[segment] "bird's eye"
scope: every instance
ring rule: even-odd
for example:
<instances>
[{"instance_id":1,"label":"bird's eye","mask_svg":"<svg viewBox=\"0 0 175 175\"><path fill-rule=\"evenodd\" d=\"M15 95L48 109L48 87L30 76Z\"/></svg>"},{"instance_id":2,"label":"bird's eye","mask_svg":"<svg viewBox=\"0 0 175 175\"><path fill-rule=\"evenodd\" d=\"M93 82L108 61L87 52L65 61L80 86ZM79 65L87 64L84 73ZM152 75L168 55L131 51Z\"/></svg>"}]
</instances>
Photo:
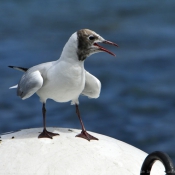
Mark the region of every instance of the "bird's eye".
<instances>
[{"instance_id":1,"label":"bird's eye","mask_svg":"<svg viewBox=\"0 0 175 175\"><path fill-rule=\"evenodd\" d=\"M92 35L90 35L89 38L89 40L94 40L96 38Z\"/></svg>"}]
</instances>

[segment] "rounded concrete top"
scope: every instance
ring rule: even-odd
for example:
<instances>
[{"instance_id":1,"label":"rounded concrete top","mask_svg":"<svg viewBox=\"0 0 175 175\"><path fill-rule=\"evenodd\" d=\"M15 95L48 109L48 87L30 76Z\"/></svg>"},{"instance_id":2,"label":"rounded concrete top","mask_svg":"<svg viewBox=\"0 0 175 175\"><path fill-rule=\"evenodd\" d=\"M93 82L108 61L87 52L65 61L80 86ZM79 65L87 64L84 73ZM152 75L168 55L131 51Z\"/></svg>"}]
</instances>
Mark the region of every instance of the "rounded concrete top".
<instances>
[{"instance_id":1,"label":"rounded concrete top","mask_svg":"<svg viewBox=\"0 0 175 175\"><path fill-rule=\"evenodd\" d=\"M43 130L40 128L36 128L34 129L26 129L19 131L11 133L7 133L0 136L0 172L5 175L9 174L18 175L26 174L51 175L139 175L142 164L144 160L147 155L146 153L136 148L121 141L102 135L96 133L88 132L99 139L98 141L94 140L90 141L80 138L74 136L78 134L82 131L76 129L56 128L47 128L49 131L60 134L60 136L56 136L51 139L44 138L38 139L39 132ZM163 166L160 162L156 162L153 167L152 175L163 175L165 170Z\"/></svg>"}]
</instances>

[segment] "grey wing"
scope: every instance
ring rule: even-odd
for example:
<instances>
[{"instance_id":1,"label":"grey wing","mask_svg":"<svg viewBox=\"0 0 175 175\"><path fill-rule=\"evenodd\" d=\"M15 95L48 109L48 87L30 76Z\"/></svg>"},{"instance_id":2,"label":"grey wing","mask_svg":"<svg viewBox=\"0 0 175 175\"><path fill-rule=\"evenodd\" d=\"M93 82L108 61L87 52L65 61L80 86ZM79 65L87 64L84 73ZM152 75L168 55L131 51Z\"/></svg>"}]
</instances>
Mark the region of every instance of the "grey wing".
<instances>
[{"instance_id":1,"label":"grey wing","mask_svg":"<svg viewBox=\"0 0 175 175\"><path fill-rule=\"evenodd\" d=\"M85 86L83 92L82 90L82 94L89 97L90 98L98 98L100 94L101 88L101 84L99 80L94 76L88 72L86 70L85 75Z\"/></svg>"},{"instance_id":2,"label":"grey wing","mask_svg":"<svg viewBox=\"0 0 175 175\"><path fill-rule=\"evenodd\" d=\"M35 71L31 71L33 72L28 71L23 75L18 85L17 94L19 96L23 99L29 98L31 96L41 88L43 84L43 79L40 72L37 70Z\"/></svg>"}]
</instances>

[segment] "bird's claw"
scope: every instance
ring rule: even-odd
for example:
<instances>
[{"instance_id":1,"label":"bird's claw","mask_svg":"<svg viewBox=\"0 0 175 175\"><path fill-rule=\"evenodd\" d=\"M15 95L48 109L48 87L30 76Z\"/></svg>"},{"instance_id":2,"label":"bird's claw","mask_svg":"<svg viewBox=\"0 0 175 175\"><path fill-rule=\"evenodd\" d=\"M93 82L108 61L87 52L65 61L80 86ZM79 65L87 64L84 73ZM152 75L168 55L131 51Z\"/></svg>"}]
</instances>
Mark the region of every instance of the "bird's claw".
<instances>
[{"instance_id":1,"label":"bird's claw","mask_svg":"<svg viewBox=\"0 0 175 175\"><path fill-rule=\"evenodd\" d=\"M99 139L91 135L85 131L82 130L80 134L76 135L76 137L80 137L85 139L89 141L92 140L97 140Z\"/></svg>"},{"instance_id":2,"label":"bird's claw","mask_svg":"<svg viewBox=\"0 0 175 175\"><path fill-rule=\"evenodd\" d=\"M56 136L60 134L50 132L45 129L43 129L43 132L37 137L40 138L48 138L52 139L53 136Z\"/></svg>"}]
</instances>

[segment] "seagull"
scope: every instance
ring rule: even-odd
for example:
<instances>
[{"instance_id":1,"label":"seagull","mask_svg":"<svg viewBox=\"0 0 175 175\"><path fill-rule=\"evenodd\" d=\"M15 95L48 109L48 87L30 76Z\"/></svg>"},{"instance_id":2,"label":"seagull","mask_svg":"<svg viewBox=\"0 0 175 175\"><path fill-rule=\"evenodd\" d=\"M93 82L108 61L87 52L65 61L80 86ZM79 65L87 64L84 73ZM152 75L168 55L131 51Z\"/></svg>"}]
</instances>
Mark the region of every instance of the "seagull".
<instances>
[{"instance_id":1,"label":"seagull","mask_svg":"<svg viewBox=\"0 0 175 175\"><path fill-rule=\"evenodd\" d=\"M62 51L60 58L56 61L48 62L37 65L30 68L26 68L14 66L8 66L11 68L25 72L17 85L10 87L10 88L17 88L17 95L24 100L30 97L35 93L38 95L42 104L43 126L43 131L39 134L38 138L48 138L52 139L53 136L59 135L60 134L49 132L46 128L46 103L47 99L51 99L55 101L61 103L71 101L71 104L76 106L76 112L80 122L82 129L81 133L75 136L79 137L89 140L99 140L88 133L85 128L82 120L80 114L79 107L79 96L84 95L90 98L98 98L100 94L101 88L101 84L99 80L94 76L84 69L84 62L86 58L93 54L101 52L106 52L114 56L116 55L98 44L99 43L103 43L113 45L118 47L118 45L110 41L106 40L98 34L91 30L87 29L81 29L71 35L71 36L65 45Z\"/></svg>"}]
</instances>

